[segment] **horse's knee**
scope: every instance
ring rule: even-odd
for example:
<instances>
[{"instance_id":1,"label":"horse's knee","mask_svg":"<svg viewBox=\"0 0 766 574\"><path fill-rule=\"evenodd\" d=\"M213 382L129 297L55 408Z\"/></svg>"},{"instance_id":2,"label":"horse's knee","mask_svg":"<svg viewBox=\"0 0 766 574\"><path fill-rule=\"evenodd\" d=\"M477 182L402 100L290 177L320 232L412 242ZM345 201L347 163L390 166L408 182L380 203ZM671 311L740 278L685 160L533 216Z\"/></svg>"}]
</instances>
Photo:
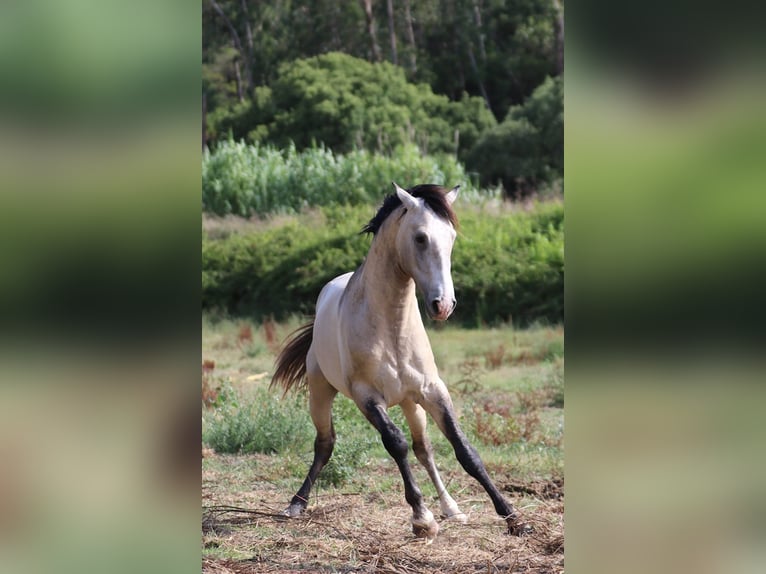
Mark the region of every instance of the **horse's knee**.
<instances>
[{"instance_id":1,"label":"horse's knee","mask_svg":"<svg viewBox=\"0 0 766 574\"><path fill-rule=\"evenodd\" d=\"M413 451L418 461L425 466L428 462L432 455L432 449L430 444L427 440L423 439L424 440L413 440L412 447L413 447Z\"/></svg>"},{"instance_id":2,"label":"horse's knee","mask_svg":"<svg viewBox=\"0 0 766 574\"><path fill-rule=\"evenodd\" d=\"M409 448L405 435L388 417L383 407L371 401L364 405L364 412L368 419L379 432L381 436L384 446L389 454L397 461L406 460Z\"/></svg>"},{"instance_id":3,"label":"horse's knee","mask_svg":"<svg viewBox=\"0 0 766 574\"><path fill-rule=\"evenodd\" d=\"M381 433L384 446L391 456L398 460L406 459L409 448L405 435L400 429L393 424L386 426L384 430Z\"/></svg>"}]
</instances>

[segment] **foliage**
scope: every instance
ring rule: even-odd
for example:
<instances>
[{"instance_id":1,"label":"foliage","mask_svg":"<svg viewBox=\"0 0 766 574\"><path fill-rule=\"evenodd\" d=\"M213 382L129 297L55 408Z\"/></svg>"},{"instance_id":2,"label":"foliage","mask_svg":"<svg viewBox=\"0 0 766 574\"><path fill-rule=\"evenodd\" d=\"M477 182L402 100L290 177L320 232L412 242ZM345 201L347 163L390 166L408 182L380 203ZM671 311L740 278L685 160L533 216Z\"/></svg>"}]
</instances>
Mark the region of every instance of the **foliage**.
<instances>
[{"instance_id":1,"label":"foliage","mask_svg":"<svg viewBox=\"0 0 766 574\"><path fill-rule=\"evenodd\" d=\"M208 133L219 138L229 133L235 138L284 147L293 144L301 150L321 143L336 152L345 153L358 149L389 153L406 144L416 144L422 153L453 153L466 151L476 142L481 132L495 125L496 121L480 98L467 96L451 102L446 96L434 94L429 85L408 83L402 69L387 63L371 63L342 53L330 53L315 57L291 61L281 65L277 76L269 86L256 87L248 104L234 104L230 112L211 113Z\"/></svg>"},{"instance_id":2,"label":"foliage","mask_svg":"<svg viewBox=\"0 0 766 574\"><path fill-rule=\"evenodd\" d=\"M512 107L501 124L485 132L466 157L466 167L481 174L481 183L486 186L501 183L510 196L524 195L540 186L563 176L563 83L561 78L549 78L538 87L524 104Z\"/></svg>"},{"instance_id":3,"label":"foliage","mask_svg":"<svg viewBox=\"0 0 766 574\"><path fill-rule=\"evenodd\" d=\"M256 394L252 401L242 404L234 392L229 391L220 396L226 397L212 413L206 415L203 421L203 441L219 453L279 453L298 444L306 443L311 435L311 426L304 400L296 397L286 397L282 399L265 389L261 389Z\"/></svg>"},{"instance_id":4,"label":"foliage","mask_svg":"<svg viewBox=\"0 0 766 574\"><path fill-rule=\"evenodd\" d=\"M202 304L204 309L217 309L236 314L244 313L259 318L273 316L278 319L293 313L312 314L317 295L325 283L336 276L356 268L367 253L370 239L357 232L372 215L369 206L326 208L312 224L307 215L292 219L283 225L215 239L203 234L202 253ZM563 318L563 206L559 203L540 203L530 210L505 213L467 209L459 212L462 230L453 251L452 266L458 305L452 320L471 325L512 321L522 325L537 321L560 322Z\"/></svg>"},{"instance_id":5,"label":"foliage","mask_svg":"<svg viewBox=\"0 0 766 574\"><path fill-rule=\"evenodd\" d=\"M560 20L563 3L550 0L422 0L391 3L393 29L388 31L396 40L396 56L383 31L388 18L386 2L372 2L373 30L377 30L377 36L370 36L365 14L359 2L340 2L336 0L293 0L289 2L244 2L236 0L206 0L203 4L203 91L208 100L210 112L228 108L240 101L251 101L254 86L271 86L280 74L280 64L293 60L337 51L372 62L380 58L399 65L411 81L428 83L434 91L456 101L466 93L475 96L486 96L496 118L503 118L511 105L521 103L547 75L560 74L562 62L556 60L562 48L563 30ZM379 57L371 47L376 44Z\"/></svg>"},{"instance_id":6,"label":"foliage","mask_svg":"<svg viewBox=\"0 0 766 574\"><path fill-rule=\"evenodd\" d=\"M477 198L480 192L468 181L461 165L449 156L434 157L421 155L414 146L404 147L393 157L372 154L364 151L356 151L343 156L335 154L323 146L298 152L292 144L281 151L272 147L229 141L222 143L214 152L204 151L202 171L202 198L204 210L220 215L233 214L247 216L252 214L295 213L309 206L351 205L376 203L382 197L381 182L395 181L407 187L408 182L424 181L451 186L461 182L463 198Z\"/></svg>"},{"instance_id":7,"label":"foliage","mask_svg":"<svg viewBox=\"0 0 766 574\"><path fill-rule=\"evenodd\" d=\"M508 216L492 216L486 213L477 216L469 212L461 218L462 232L453 252L452 269L458 300L455 319L476 324L510 321L524 326L535 321L559 322L563 320L564 255L563 250L563 206L559 203L540 203L531 212L518 212Z\"/></svg>"},{"instance_id":8,"label":"foliage","mask_svg":"<svg viewBox=\"0 0 766 574\"><path fill-rule=\"evenodd\" d=\"M482 186L502 184L509 196L526 195L553 183L554 188L561 188L563 137L560 113L529 101L532 93L552 91L543 84L547 77L557 78L554 91L559 93L563 71L563 0L434 0L367 3L371 11L367 14L361 3L332 0L293 0L289 2L253 2L233 0L204 0L203 5L203 145L214 149L230 138L281 147L293 145L298 151L321 145L339 154L359 150L394 155L401 145L416 145L421 154L451 153L480 177ZM556 105L556 93L549 98Z\"/></svg>"},{"instance_id":9,"label":"foliage","mask_svg":"<svg viewBox=\"0 0 766 574\"><path fill-rule=\"evenodd\" d=\"M443 93L454 99L464 92L477 96L485 93L495 117L499 119L505 116L510 106L521 104L546 77L560 72L556 58L557 44L556 29L557 9L553 0L487 0L480 2L473 0L442 0L425 4L435 4L433 13L427 19L427 30L424 34L425 67L415 76L419 79L426 79L437 93Z\"/></svg>"}]
</instances>

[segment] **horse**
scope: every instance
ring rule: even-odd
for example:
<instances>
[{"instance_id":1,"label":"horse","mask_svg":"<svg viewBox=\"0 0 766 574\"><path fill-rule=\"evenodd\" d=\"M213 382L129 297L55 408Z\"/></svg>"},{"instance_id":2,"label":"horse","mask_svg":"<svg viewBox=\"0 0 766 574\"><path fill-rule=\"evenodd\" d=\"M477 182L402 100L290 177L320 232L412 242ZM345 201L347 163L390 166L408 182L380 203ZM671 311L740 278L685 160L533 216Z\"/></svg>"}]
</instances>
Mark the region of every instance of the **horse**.
<instances>
[{"instance_id":1,"label":"horse","mask_svg":"<svg viewBox=\"0 0 766 574\"><path fill-rule=\"evenodd\" d=\"M415 458L424 466L438 493L441 514L448 520L464 523L468 520L446 489L435 464L426 426L428 413L451 444L461 466L486 490L498 515L505 519L510 534L521 535L531 532L531 525L523 524L512 504L506 500L491 480L475 448L468 441L457 420L451 397L439 374L417 302L416 289L423 293L426 313L436 321L446 321L455 309L456 301L451 272L451 255L459 223L452 207L460 187L448 188L423 183L406 190L393 183L395 193L387 196L377 213L361 230L374 236L366 258L356 270L337 277L325 285L318 296L314 318L289 336L277 359L271 387L282 387L285 394L292 388L308 387L309 412L316 430L313 461L303 483L282 514L296 518L305 510L313 483L331 456L336 439L332 418L332 405L338 391L352 400L381 436L383 444L397 464L404 483L405 500L412 508L411 524L414 535L430 544L438 534L439 526L426 504L408 463L408 443L402 431L393 423L386 410L399 405L409 426Z\"/></svg>"}]
</instances>

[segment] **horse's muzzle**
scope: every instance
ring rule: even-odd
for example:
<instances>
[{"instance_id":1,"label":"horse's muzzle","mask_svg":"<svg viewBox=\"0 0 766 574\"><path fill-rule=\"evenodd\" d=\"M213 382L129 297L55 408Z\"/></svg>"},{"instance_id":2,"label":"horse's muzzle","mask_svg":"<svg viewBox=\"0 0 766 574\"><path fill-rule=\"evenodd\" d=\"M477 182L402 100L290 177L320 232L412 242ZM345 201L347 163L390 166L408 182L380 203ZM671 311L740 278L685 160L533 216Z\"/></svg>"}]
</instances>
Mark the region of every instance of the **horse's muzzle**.
<instances>
[{"instance_id":1,"label":"horse's muzzle","mask_svg":"<svg viewBox=\"0 0 766 574\"><path fill-rule=\"evenodd\" d=\"M456 306L456 300L453 298L448 299L438 298L431 301L428 307L428 314L433 320L443 321L449 318Z\"/></svg>"}]
</instances>

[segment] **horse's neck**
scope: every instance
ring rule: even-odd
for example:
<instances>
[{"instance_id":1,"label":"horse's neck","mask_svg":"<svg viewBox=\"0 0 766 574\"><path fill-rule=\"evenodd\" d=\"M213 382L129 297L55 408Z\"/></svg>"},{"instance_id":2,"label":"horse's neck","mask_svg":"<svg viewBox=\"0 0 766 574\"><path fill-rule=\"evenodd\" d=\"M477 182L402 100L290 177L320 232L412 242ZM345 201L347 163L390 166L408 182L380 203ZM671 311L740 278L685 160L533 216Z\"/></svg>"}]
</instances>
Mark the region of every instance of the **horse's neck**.
<instances>
[{"instance_id":1,"label":"horse's neck","mask_svg":"<svg viewBox=\"0 0 766 574\"><path fill-rule=\"evenodd\" d=\"M370 250L362 267L359 288L363 290L368 311L375 316L378 322L381 318L390 324L391 328L399 330L415 328L422 323L417 307L415 283L413 279L403 271L399 264L395 243L396 230L395 226L385 226L373 240Z\"/></svg>"},{"instance_id":2,"label":"horse's neck","mask_svg":"<svg viewBox=\"0 0 766 574\"><path fill-rule=\"evenodd\" d=\"M384 226L375 238L366 259L359 271L359 278L348 285L351 290L349 300L358 302L357 315L363 330L371 338L365 341L373 347L382 343L388 356L397 356L395 367L401 359L406 362L409 368L420 370L423 377L438 376L433 354L417 304L415 281L402 270L395 246L396 226Z\"/></svg>"}]
</instances>

